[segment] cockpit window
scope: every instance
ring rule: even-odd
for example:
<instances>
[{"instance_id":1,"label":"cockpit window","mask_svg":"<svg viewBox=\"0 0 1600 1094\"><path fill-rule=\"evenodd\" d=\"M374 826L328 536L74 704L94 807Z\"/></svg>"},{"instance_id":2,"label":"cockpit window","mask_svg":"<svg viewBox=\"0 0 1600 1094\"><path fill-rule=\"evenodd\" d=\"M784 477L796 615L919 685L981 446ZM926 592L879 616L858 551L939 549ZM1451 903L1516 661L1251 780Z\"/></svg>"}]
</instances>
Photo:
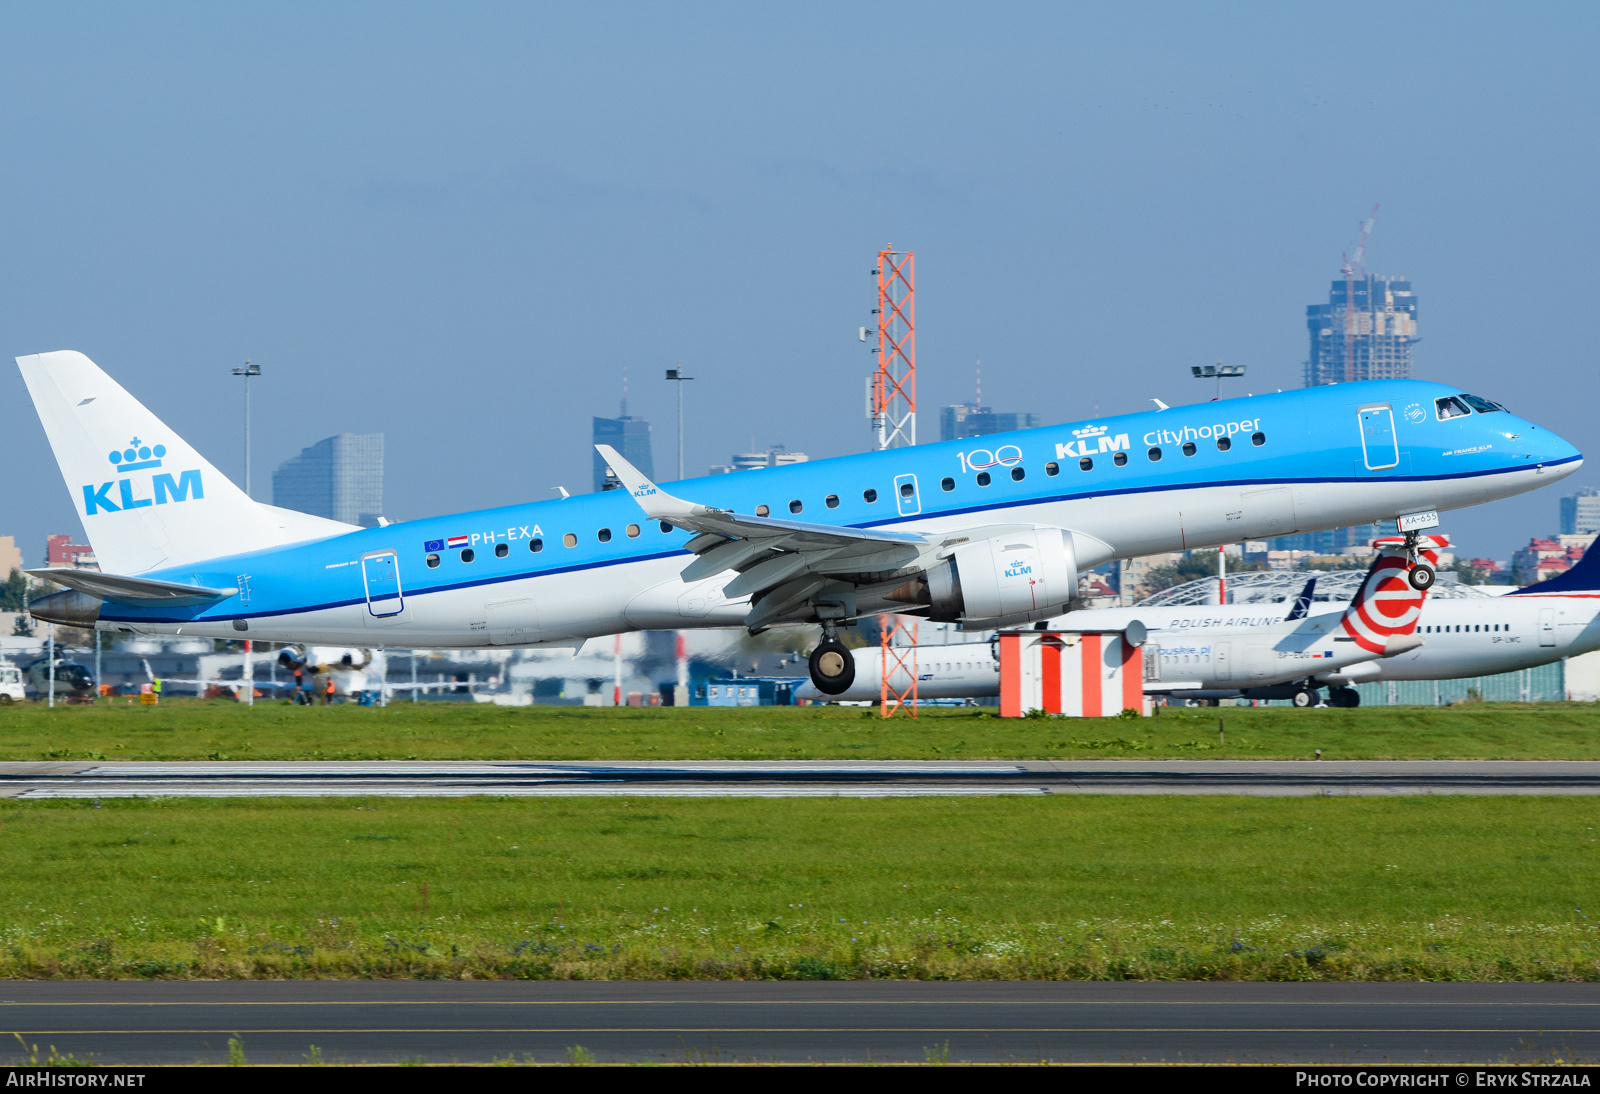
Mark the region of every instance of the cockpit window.
<instances>
[{"instance_id":1,"label":"cockpit window","mask_svg":"<svg viewBox=\"0 0 1600 1094\"><path fill-rule=\"evenodd\" d=\"M1490 413L1506 409L1494 402L1472 395L1463 393L1459 397L1475 410L1480 413Z\"/></svg>"},{"instance_id":2,"label":"cockpit window","mask_svg":"<svg viewBox=\"0 0 1600 1094\"><path fill-rule=\"evenodd\" d=\"M1470 410L1456 397L1443 397L1435 400L1437 417L1441 420L1470 415Z\"/></svg>"}]
</instances>

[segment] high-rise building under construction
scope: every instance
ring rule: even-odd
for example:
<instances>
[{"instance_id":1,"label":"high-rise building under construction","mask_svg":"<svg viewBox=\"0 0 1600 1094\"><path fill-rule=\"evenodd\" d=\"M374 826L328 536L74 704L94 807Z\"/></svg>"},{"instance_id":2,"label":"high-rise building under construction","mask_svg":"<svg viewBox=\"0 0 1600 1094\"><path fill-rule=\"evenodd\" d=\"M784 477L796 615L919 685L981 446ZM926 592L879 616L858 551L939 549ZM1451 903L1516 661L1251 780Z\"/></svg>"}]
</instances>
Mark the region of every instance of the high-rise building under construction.
<instances>
[{"instance_id":1,"label":"high-rise building under construction","mask_svg":"<svg viewBox=\"0 0 1600 1094\"><path fill-rule=\"evenodd\" d=\"M1417 301L1409 280L1385 278L1363 273L1359 276L1333 280L1328 303L1307 306L1307 323L1310 339L1310 354L1305 366L1304 386L1373 379L1410 378L1413 346L1417 341Z\"/></svg>"}]
</instances>

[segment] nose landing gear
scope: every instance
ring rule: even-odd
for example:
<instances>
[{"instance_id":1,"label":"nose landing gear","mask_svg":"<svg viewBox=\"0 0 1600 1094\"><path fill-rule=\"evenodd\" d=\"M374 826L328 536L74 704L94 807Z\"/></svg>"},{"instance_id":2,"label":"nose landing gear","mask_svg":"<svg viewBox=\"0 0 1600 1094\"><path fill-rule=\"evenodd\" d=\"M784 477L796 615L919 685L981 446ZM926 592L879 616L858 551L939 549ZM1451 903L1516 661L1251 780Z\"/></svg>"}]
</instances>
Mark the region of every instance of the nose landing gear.
<instances>
[{"instance_id":1,"label":"nose landing gear","mask_svg":"<svg viewBox=\"0 0 1600 1094\"><path fill-rule=\"evenodd\" d=\"M825 623L823 641L811 652L809 659L809 672L812 683L825 694L838 695L848 691L855 681L856 673L855 662L851 650L838 640L836 627Z\"/></svg>"},{"instance_id":2,"label":"nose landing gear","mask_svg":"<svg viewBox=\"0 0 1600 1094\"><path fill-rule=\"evenodd\" d=\"M1424 592L1432 588L1436 580L1436 571L1420 557L1421 544L1418 532L1413 530L1405 533L1404 545L1408 558L1412 565L1407 576L1408 582L1413 589Z\"/></svg>"}]
</instances>

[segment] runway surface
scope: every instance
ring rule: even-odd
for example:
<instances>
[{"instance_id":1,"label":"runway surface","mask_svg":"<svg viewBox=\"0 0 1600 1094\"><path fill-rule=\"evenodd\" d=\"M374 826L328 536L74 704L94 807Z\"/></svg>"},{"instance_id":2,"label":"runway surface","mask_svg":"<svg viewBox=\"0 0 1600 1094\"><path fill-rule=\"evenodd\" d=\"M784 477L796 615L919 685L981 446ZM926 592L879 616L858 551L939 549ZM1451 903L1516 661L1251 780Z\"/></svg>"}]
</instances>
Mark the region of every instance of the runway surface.
<instances>
[{"instance_id":1,"label":"runway surface","mask_svg":"<svg viewBox=\"0 0 1600 1094\"><path fill-rule=\"evenodd\" d=\"M559 982L12 982L0 983L0 1037L14 1045L13 1030L30 1043L111 1065L223 1061L236 1035L250 1063L302 1063L315 1045L326 1061L475 1062L506 1058L564 1063L579 1045L599 1061L846 1062L850 1061L1117 1062L1151 1061L1532 1063L1600 1058L1600 984L889 983Z\"/></svg>"},{"instance_id":2,"label":"runway surface","mask_svg":"<svg viewBox=\"0 0 1600 1094\"><path fill-rule=\"evenodd\" d=\"M1444 794L1600 794L1600 761L1203 761L1199 760L1031 761L601 761L105 762L0 762L0 797L29 799L146 796L333 796L600 795L785 797L1094 794L1237 794L1258 796Z\"/></svg>"}]
</instances>

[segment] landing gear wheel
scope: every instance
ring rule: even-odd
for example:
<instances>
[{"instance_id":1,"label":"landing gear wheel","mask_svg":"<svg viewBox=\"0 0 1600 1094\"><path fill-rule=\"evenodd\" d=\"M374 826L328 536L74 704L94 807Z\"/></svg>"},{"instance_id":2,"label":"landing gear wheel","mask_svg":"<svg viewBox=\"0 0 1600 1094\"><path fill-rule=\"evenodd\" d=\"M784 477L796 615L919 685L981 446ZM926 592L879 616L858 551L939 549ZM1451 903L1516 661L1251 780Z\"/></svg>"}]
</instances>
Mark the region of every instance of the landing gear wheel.
<instances>
[{"instance_id":1,"label":"landing gear wheel","mask_svg":"<svg viewBox=\"0 0 1600 1094\"><path fill-rule=\"evenodd\" d=\"M1291 698L1292 705L1297 708L1307 708L1312 706L1316 703L1317 695L1314 690L1300 689L1294 692Z\"/></svg>"},{"instance_id":2,"label":"landing gear wheel","mask_svg":"<svg viewBox=\"0 0 1600 1094\"><path fill-rule=\"evenodd\" d=\"M1419 563L1408 573L1408 581L1412 588L1422 592L1431 588L1436 580L1436 574L1433 568L1425 563Z\"/></svg>"},{"instance_id":3,"label":"landing gear wheel","mask_svg":"<svg viewBox=\"0 0 1600 1094\"><path fill-rule=\"evenodd\" d=\"M812 683L822 692L829 695L838 695L848 691L855 681L856 673L855 663L851 650L837 640L829 639L820 643L811 653L809 659L809 670Z\"/></svg>"},{"instance_id":4,"label":"landing gear wheel","mask_svg":"<svg viewBox=\"0 0 1600 1094\"><path fill-rule=\"evenodd\" d=\"M1360 694L1355 688L1341 687L1331 691L1329 697L1330 704L1335 707L1346 708L1352 708L1360 706Z\"/></svg>"}]
</instances>

